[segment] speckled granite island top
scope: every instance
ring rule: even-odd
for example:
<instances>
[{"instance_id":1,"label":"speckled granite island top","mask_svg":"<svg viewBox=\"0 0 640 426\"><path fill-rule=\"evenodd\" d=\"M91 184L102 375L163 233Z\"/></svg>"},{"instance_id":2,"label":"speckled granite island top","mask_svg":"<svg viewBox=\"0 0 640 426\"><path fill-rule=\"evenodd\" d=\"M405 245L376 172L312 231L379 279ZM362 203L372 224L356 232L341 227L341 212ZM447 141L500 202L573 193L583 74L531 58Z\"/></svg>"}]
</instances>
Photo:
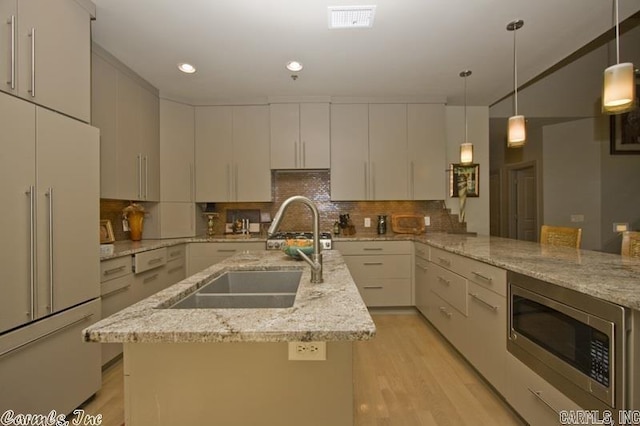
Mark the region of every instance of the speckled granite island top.
<instances>
[{"instance_id":1,"label":"speckled granite island top","mask_svg":"<svg viewBox=\"0 0 640 426\"><path fill-rule=\"evenodd\" d=\"M252 251L237 254L186 279L85 329L83 335L85 341L109 343L142 342L146 343L163 342L274 342L297 341L350 341L371 339L375 334L375 326L340 253L336 251L323 251L324 284L310 284L310 268L305 262L295 260L278 251ZM290 308L249 309L165 309L228 270L284 270L299 269L303 271L294 305Z\"/></svg>"}]
</instances>

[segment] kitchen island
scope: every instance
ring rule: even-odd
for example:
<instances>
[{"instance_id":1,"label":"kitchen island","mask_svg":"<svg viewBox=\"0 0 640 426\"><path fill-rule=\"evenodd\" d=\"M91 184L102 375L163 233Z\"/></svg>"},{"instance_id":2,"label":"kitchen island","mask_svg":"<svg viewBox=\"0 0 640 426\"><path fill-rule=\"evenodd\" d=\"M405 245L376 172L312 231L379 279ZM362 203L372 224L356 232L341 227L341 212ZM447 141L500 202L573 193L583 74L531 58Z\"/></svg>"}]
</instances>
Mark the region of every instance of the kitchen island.
<instances>
[{"instance_id":1,"label":"kitchen island","mask_svg":"<svg viewBox=\"0 0 640 426\"><path fill-rule=\"evenodd\" d=\"M125 399L125 419L127 425L165 424L286 425L351 425L353 416L352 397L352 341L372 339L375 334L375 326L362 300L340 253L336 251L324 251L324 284L310 284L310 270L305 263L291 259L279 251L256 251L237 254L85 329L83 333L86 342L124 343ZM260 309L167 309L172 305L216 277L233 270L293 270L302 270L302 276L293 307ZM295 361L288 358L289 342L312 342L327 342L326 361Z\"/></svg>"}]
</instances>

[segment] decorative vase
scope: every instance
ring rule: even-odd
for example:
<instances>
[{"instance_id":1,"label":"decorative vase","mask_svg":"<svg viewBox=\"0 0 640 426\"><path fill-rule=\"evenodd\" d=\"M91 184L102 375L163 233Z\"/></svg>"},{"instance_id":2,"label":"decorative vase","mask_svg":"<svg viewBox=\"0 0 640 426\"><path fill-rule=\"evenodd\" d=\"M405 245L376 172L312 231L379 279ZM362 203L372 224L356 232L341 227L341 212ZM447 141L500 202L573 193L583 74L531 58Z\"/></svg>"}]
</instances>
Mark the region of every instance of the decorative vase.
<instances>
[{"instance_id":1,"label":"decorative vase","mask_svg":"<svg viewBox=\"0 0 640 426\"><path fill-rule=\"evenodd\" d=\"M143 227L144 213L143 211L130 211L127 215L127 219L129 224L130 232L130 239L133 241L140 241L142 238Z\"/></svg>"}]
</instances>

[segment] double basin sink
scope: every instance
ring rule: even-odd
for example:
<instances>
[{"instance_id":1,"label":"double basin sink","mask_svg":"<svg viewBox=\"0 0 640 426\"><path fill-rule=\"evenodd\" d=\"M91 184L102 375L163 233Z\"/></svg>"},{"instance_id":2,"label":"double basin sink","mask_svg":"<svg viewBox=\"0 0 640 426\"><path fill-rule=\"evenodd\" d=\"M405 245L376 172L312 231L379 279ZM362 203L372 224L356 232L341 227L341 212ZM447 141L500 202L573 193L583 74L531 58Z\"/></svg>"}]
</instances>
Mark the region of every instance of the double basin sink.
<instances>
[{"instance_id":1,"label":"double basin sink","mask_svg":"<svg viewBox=\"0 0 640 426\"><path fill-rule=\"evenodd\" d=\"M193 293L185 297L170 307L172 309L208 309L247 308L251 309L260 308L287 308L293 306L303 270L238 270L236 271L228 271L214 279Z\"/></svg>"}]
</instances>

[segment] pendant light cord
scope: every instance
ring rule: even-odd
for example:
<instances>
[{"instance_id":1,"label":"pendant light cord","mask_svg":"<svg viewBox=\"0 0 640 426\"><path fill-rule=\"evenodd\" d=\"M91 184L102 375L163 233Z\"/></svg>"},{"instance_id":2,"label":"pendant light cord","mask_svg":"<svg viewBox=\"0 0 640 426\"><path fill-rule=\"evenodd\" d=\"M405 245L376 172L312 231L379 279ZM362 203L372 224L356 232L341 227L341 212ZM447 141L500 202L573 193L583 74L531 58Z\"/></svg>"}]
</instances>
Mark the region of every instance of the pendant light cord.
<instances>
[{"instance_id":1,"label":"pendant light cord","mask_svg":"<svg viewBox=\"0 0 640 426\"><path fill-rule=\"evenodd\" d=\"M620 62L619 41L619 17L618 4L618 0L614 0L615 10L615 18L616 24L615 28L616 36L616 63L619 64Z\"/></svg>"},{"instance_id":2,"label":"pendant light cord","mask_svg":"<svg viewBox=\"0 0 640 426\"><path fill-rule=\"evenodd\" d=\"M464 79L464 110L465 130L465 137L464 142L468 144L468 135L467 114L467 76L465 76Z\"/></svg>"},{"instance_id":3,"label":"pendant light cord","mask_svg":"<svg viewBox=\"0 0 640 426\"><path fill-rule=\"evenodd\" d=\"M515 113L514 115L518 116L518 98L517 75L517 56L516 39L516 35L517 29L516 27L513 31L514 37L514 105Z\"/></svg>"}]
</instances>

